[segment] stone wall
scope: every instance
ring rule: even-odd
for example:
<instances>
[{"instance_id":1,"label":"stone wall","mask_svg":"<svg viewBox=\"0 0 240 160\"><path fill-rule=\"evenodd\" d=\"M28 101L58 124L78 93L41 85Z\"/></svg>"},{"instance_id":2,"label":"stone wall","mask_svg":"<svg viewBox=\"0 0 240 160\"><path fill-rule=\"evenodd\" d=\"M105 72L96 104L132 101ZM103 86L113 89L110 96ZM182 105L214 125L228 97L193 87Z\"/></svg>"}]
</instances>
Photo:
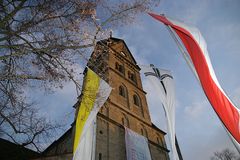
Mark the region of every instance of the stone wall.
<instances>
[{"instance_id":1,"label":"stone wall","mask_svg":"<svg viewBox=\"0 0 240 160\"><path fill-rule=\"evenodd\" d=\"M97 124L97 133L96 154L96 160L126 160L126 156L125 137L125 133L123 125L119 124L112 120L101 114L98 115ZM165 147L165 144L158 144L150 140L149 141L149 146L152 158L152 160L167 160L169 159L168 155L168 151Z\"/></svg>"}]
</instances>

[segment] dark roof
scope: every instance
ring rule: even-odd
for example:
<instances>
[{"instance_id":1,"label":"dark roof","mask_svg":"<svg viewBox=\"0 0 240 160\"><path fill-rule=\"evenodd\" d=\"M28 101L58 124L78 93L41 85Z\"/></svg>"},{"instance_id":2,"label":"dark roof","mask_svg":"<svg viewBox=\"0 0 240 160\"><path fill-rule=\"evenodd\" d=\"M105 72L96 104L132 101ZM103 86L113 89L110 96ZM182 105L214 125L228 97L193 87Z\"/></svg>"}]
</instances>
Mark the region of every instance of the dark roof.
<instances>
[{"instance_id":1,"label":"dark roof","mask_svg":"<svg viewBox=\"0 0 240 160\"><path fill-rule=\"evenodd\" d=\"M43 151L42 155L47 155L49 151L61 143L64 139L72 134L73 127L71 126L65 133L52 143Z\"/></svg>"},{"instance_id":2,"label":"dark roof","mask_svg":"<svg viewBox=\"0 0 240 160\"><path fill-rule=\"evenodd\" d=\"M29 159L36 158L41 155L37 152L24 147L20 145L16 144L4 139L0 138L0 159L3 160L24 160Z\"/></svg>"}]
</instances>

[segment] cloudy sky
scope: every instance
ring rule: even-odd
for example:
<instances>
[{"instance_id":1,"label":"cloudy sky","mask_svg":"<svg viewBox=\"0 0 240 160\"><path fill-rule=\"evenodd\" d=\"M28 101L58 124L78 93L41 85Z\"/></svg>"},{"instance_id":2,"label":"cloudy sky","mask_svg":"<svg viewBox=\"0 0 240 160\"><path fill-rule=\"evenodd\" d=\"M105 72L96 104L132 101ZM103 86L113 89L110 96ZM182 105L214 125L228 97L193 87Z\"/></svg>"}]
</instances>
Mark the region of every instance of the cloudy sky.
<instances>
[{"instance_id":1,"label":"cloudy sky","mask_svg":"<svg viewBox=\"0 0 240 160\"><path fill-rule=\"evenodd\" d=\"M146 14L141 16L138 23L119 30L115 30L113 36L124 39L135 58L138 64L154 64L158 67L171 70L175 79L176 93L176 132L184 160L209 160L213 152L228 148L235 150L221 124L206 98L200 86L184 60L177 47L167 30L165 26ZM171 17L185 22L194 25L199 28L205 38L208 45L208 49L215 72L222 87L237 106L240 106L240 37L240 1L236 0L197 0L199 1L187 0L176 1L170 0L162 0L160 6L154 9L154 13L163 13ZM68 84L61 90L57 90L55 94L45 96L40 94L42 106L51 106L50 110L43 110L46 114L48 113L67 124L72 121L72 116L74 112L72 107L76 101L76 93L72 84ZM159 100L149 82L143 77L144 90L147 91L147 97L152 119L153 122L161 128L166 131L165 122L161 105Z\"/></svg>"}]
</instances>

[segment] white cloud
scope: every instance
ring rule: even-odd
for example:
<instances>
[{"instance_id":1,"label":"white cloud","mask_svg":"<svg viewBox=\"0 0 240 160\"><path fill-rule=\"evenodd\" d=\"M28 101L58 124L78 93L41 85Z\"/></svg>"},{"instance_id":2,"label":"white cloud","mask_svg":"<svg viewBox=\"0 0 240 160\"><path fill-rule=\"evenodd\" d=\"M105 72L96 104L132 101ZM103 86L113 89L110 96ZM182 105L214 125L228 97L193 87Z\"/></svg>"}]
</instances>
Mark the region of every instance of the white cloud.
<instances>
[{"instance_id":1,"label":"white cloud","mask_svg":"<svg viewBox=\"0 0 240 160\"><path fill-rule=\"evenodd\" d=\"M199 118L200 115L203 114L204 110L205 112L206 107L208 107L208 103L204 100L203 101L197 102L193 102L192 105L188 106L187 105L184 109L184 114L185 112L186 116L188 116L195 119L195 118Z\"/></svg>"}]
</instances>

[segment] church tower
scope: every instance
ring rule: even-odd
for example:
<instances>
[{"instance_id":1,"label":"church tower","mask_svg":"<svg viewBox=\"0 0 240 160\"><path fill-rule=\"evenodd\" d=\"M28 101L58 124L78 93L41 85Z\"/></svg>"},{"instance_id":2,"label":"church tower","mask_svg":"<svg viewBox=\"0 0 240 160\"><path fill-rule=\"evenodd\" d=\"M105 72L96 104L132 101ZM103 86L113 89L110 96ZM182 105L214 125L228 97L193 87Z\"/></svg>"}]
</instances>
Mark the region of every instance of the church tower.
<instances>
[{"instance_id":1,"label":"church tower","mask_svg":"<svg viewBox=\"0 0 240 160\"><path fill-rule=\"evenodd\" d=\"M145 94L147 93L143 89L140 74L140 69L131 53L123 40L111 37L111 38L97 42L96 46L91 56L87 65L103 79L108 82L113 89L108 99L102 107L97 116L96 145L95 160L126 160L125 133L124 127L129 128L135 132L144 136L148 139L148 144L152 160L169 160L169 150L167 149L164 137L165 133L154 125L151 120ZM49 160L55 160L60 159L71 160L73 155L73 144L75 123L73 123L72 127L57 140L50 145L43 153L40 159ZM77 109L81 101L81 95L78 102L73 106Z\"/></svg>"},{"instance_id":2,"label":"church tower","mask_svg":"<svg viewBox=\"0 0 240 160\"><path fill-rule=\"evenodd\" d=\"M107 101L98 114L97 121L96 160L125 160L126 156L124 132L124 126L146 137L149 142L149 147L152 159L153 160L165 160L169 159L168 153L169 151L166 147L164 136L166 133L155 126L151 121L148 107L146 99L146 93L143 89L140 74L140 69L126 44L123 40L111 37L111 38L104 40L98 42L94 51L92 54L88 63L88 67L94 71L102 78L109 83L109 84L113 89Z\"/></svg>"}]
</instances>

